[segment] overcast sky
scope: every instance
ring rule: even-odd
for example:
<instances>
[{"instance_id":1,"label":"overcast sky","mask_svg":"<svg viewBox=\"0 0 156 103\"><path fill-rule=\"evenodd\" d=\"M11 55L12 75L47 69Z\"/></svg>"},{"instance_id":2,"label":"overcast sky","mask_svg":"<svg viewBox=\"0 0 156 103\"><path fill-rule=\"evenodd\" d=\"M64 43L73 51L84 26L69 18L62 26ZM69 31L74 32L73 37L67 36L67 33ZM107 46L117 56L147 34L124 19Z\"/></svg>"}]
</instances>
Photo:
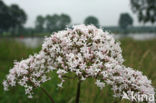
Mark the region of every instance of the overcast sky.
<instances>
[{"instance_id":1,"label":"overcast sky","mask_svg":"<svg viewBox=\"0 0 156 103\"><path fill-rule=\"evenodd\" d=\"M34 22L37 15L42 15L44 16L48 14L53 14L57 13L58 14L65 13L71 16L72 22L72 23L76 24L77 23L83 23L84 19L88 16L93 15L91 16L96 16L99 20L100 21L100 25L109 26L109 25L114 26L118 25L119 14L121 13L128 12L134 19L134 25L138 25L137 19L136 15L132 13L130 6L130 0L3 0L5 3L9 5L15 3L13 4L18 4L20 7L24 9L28 16L28 20L27 21L26 26L30 26L32 27L34 26Z\"/></svg>"}]
</instances>

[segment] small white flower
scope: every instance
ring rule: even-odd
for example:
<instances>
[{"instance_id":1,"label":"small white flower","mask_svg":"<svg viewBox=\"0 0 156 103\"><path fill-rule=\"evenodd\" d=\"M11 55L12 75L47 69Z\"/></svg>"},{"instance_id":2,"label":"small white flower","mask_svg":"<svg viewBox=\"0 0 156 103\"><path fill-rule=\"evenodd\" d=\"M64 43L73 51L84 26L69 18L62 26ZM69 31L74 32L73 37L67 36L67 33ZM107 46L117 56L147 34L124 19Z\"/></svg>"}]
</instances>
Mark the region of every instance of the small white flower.
<instances>
[{"instance_id":1,"label":"small white flower","mask_svg":"<svg viewBox=\"0 0 156 103\"><path fill-rule=\"evenodd\" d=\"M58 87L63 88L62 84L63 85L62 81L61 83L57 85Z\"/></svg>"},{"instance_id":2,"label":"small white flower","mask_svg":"<svg viewBox=\"0 0 156 103\"><path fill-rule=\"evenodd\" d=\"M101 82L100 80L96 80L96 83L95 84L99 87L101 88L99 89L103 89L105 87L105 83Z\"/></svg>"}]
</instances>

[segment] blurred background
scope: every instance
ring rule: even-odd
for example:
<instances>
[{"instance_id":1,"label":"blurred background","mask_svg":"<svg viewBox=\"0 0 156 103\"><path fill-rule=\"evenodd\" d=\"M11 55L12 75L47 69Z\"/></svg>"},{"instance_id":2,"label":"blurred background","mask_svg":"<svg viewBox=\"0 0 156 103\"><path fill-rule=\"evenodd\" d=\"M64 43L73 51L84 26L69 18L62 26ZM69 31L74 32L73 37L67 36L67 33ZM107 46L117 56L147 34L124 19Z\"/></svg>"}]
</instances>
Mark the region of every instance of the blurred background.
<instances>
[{"instance_id":1,"label":"blurred background","mask_svg":"<svg viewBox=\"0 0 156 103\"><path fill-rule=\"evenodd\" d=\"M121 46L123 51L123 55L125 59L124 65L137 69L141 71L151 79L154 87L156 87L156 0L0 0L0 82L1 84L6 75L13 66L13 61L15 60L19 61L26 58L31 54L33 54L41 49L41 45L43 41L45 36L48 36L54 32L59 31L76 24L85 24L87 25L92 24L99 28L101 28L105 31L108 31L114 34L114 37L121 42ZM99 90L94 83L94 80L90 79L82 83L80 103L129 103L131 102L114 98L111 89L107 86L103 91ZM3 92L3 87L0 83L0 103L50 103L47 97L42 92L40 89L35 89L34 99L27 99L27 97L24 93L24 89L20 87L16 87L12 89L8 92ZM56 74L52 74L53 78L52 80L47 82L43 86L50 93L57 103L74 103L75 99L76 91L76 81L69 80L65 85L63 89L58 89L56 84L60 81L56 78Z\"/></svg>"}]
</instances>

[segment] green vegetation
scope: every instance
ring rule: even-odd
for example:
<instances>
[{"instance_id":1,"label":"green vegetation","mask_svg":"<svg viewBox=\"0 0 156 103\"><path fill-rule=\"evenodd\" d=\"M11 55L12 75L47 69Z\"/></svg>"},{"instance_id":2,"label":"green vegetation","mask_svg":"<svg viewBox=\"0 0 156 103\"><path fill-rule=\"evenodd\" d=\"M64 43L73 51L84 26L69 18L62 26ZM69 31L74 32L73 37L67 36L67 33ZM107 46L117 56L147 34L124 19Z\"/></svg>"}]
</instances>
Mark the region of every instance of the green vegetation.
<instances>
[{"instance_id":1,"label":"green vegetation","mask_svg":"<svg viewBox=\"0 0 156 103\"><path fill-rule=\"evenodd\" d=\"M155 44L156 40L142 41L136 41L129 39L124 39L122 40L121 41L121 46L123 50L123 55L125 59L125 65L128 66L132 67L141 71L151 79L153 83L153 86L156 87L156 62L155 64L156 58L156 46ZM14 41L8 40L10 41L4 40L0 40L0 84L3 81L10 68L12 68L13 64L14 59L15 60L19 61L19 60L27 58L29 55L39 51L41 47L33 49L25 47L25 46ZM124 100L120 101L112 96L113 95L109 87L106 87L102 92L99 88L98 89L94 83L94 80L90 79L82 83L81 87L81 90L80 103L131 103ZM66 80L69 82L65 82L64 87L65 88L61 89L57 88L57 83L59 83L59 81L56 77L56 73L52 73L52 80L49 81L42 85L52 96L55 99L56 103L74 103L75 99L76 91L76 85L77 81L70 80ZM16 87L7 92L3 91L3 88L1 84L0 87L0 103L50 103L49 98L40 90L42 89L36 89L35 91L34 98L32 99L28 99L24 92L24 89L20 87Z\"/></svg>"},{"instance_id":2,"label":"green vegetation","mask_svg":"<svg viewBox=\"0 0 156 103\"><path fill-rule=\"evenodd\" d=\"M99 22L98 18L97 18L94 16L89 16L84 20L84 24L87 25L91 25L92 24L96 26L97 27L99 27Z\"/></svg>"},{"instance_id":3,"label":"green vegetation","mask_svg":"<svg viewBox=\"0 0 156 103\"><path fill-rule=\"evenodd\" d=\"M133 13L137 14L139 22L144 22L145 23L149 22L154 23L156 22L156 17L155 19L156 15L156 4L155 6L156 1L154 0L132 0L130 1L131 5L131 8L133 12Z\"/></svg>"},{"instance_id":4,"label":"green vegetation","mask_svg":"<svg viewBox=\"0 0 156 103\"><path fill-rule=\"evenodd\" d=\"M65 14L57 15L59 14L55 14L53 15L47 15L44 17L41 15L37 16L35 23L35 32L38 33L42 33L47 32L45 33L51 32L49 33L54 32L65 29L67 24L68 26L71 22L71 19L69 15Z\"/></svg>"},{"instance_id":5,"label":"green vegetation","mask_svg":"<svg viewBox=\"0 0 156 103\"><path fill-rule=\"evenodd\" d=\"M147 34L152 33L154 33L155 35L156 31L156 26L131 26L126 29L126 33L132 33L132 34L136 33L140 34L140 35L144 33L149 33ZM121 27L117 26L107 26L109 27L104 26L103 29L104 30L106 31L110 31L114 33L120 34L120 33L124 34L123 29Z\"/></svg>"},{"instance_id":6,"label":"green vegetation","mask_svg":"<svg viewBox=\"0 0 156 103\"><path fill-rule=\"evenodd\" d=\"M121 15L120 13L119 24L120 28L124 29L125 30L130 26L134 25L133 24L133 18L129 15L131 14L126 13L122 13Z\"/></svg>"},{"instance_id":7,"label":"green vegetation","mask_svg":"<svg viewBox=\"0 0 156 103\"><path fill-rule=\"evenodd\" d=\"M27 20L27 16L24 10L17 5L18 4L13 4L9 5L9 6L5 4L2 0L0 0L0 23L1 21L0 26L0 33L7 32L5 31L13 33L11 34L13 35L17 33L18 32L22 32L19 30L23 29L23 25L26 21Z\"/></svg>"},{"instance_id":8,"label":"green vegetation","mask_svg":"<svg viewBox=\"0 0 156 103\"><path fill-rule=\"evenodd\" d=\"M41 14L37 16L35 22L34 21L35 27L25 27L24 25L26 22L28 18L27 17L27 13L21 7L16 4L7 5L4 1L3 3L4 0L0 0L0 37L9 37L22 36L20 37L27 36L31 36L29 37L38 36L47 36L47 34L54 32L56 32L60 30L64 30L66 28L67 24L69 28L72 24L73 26L72 19L69 14L64 13L59 15L57 14L48 14L45 16L44 16ZM138 18L139 22L146 23L150 23L154 24L150 26L145 26L145 25L137 27L133 27L132 25L133 23L133 19L128 13L124 13L120 14L119 24L120 25L115 27L107 25L107 27L104 27L103 26L104 30L110 31L114 33L120 33L124 34L133 33L156 33L156 25L155 27L156 19L156 0L130 0L131 8L134 14L136 14ZM102 25L99 25L100 23L97 17L93 16L89 16L84 20L84 24L92 24L98 27L102 27ZM106 15L103 15L103 17L104 19Z\"/></svg>"}]
</instances>

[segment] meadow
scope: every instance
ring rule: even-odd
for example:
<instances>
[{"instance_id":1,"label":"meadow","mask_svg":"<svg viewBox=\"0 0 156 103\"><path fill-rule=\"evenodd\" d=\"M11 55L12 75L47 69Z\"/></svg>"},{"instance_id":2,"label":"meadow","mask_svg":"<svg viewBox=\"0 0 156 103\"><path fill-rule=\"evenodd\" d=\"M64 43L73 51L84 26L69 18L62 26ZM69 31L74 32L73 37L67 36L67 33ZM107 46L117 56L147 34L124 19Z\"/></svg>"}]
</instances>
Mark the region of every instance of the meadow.
<instances>
[{"instance_id":1,"label":"meadow","mask_svg":"<svg viewBox=\"0 0 156 103\"><path fill-rule=\"evenodd\" d=\"M13 67L13 61L15 60L19 61L28 57L29 55L39 51L41 47L35 48L29 48L20 43L10 40L9 41L0 39L0 44L0 103L50 103L49 99L39 88L35 90L34 97L33 99L28 99L24 92L24 90L22 87L18 86L11 89L7 92L4 91L3 88L2 84L1 84L9 70ZM124 64L127 66L134 68L143 72L143 74L147 75L150 80L151 78L154 87L156 88L156 39L152 40L138 41L127 38L128 39L121 39L121 45L123 52L123 56L125 60ZM99 89L95 84L93 79L89 79L85 81L83 81L81 86L80 103L131 103L128 101L124 100L120 101L118 98L114 98L111 89L108 87L106 87L102 90ZM76 88L77 84L77 80L67 80L67 82L65 82L64 87L61 89L58 88L57 85L60 82L55 73L51 73L52 78L53 79L49 81L42 85L51 95L54 99L56 103L75 103Z\"/></svg>"}]
</instances>

